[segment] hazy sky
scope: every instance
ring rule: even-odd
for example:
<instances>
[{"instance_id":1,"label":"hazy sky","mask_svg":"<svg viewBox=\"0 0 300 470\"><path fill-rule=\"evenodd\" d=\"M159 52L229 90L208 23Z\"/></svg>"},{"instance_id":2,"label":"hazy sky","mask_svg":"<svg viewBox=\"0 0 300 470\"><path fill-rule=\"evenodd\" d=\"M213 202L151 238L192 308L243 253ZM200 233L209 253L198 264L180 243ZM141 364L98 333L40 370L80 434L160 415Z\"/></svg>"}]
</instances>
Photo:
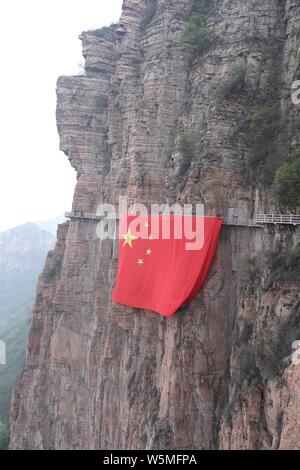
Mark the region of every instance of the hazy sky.
<instances>
[{"instance_id":1,"label":"hazy sky","mask_svg":"<svg viewBox=\"0 0 300 470\"><path fill-rule=\"evenodd\" d=\"M55 117L56 99L55 90L57 77L63 74L70 75L78 73L80 64L83 60L81 54L81 43L77 36L84 30L97 28L118 21L121 11L122 0L25 0L7 0L0 3L1 61L0 90L1 115L0 180L0 231L30 221L45 220L61 214L70 209L75 182L75 173L64 154L60 152Z\"/></svg>"}]
</instances>

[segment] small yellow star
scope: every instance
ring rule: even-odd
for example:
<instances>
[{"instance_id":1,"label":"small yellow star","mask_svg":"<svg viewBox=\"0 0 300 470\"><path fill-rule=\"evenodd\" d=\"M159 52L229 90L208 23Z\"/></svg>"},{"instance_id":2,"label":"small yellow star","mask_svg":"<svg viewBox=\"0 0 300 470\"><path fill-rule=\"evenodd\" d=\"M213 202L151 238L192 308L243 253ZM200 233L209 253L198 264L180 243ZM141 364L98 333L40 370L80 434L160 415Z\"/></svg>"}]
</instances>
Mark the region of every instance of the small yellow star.
<instances>
[{"instance_id":1,"label":"small yellow star","mask_svg":"<svg viewBox=\"0 0 300 470\"><path fill-rule=\"evenodd\" d=\"M141 266L144 264L144 260L142 259L138 259L137 263L140 267Z\"/></svg>"},{"instance_id":2,"label":"small yellow star","mask_svg":"<svg viewBox=\"0 0 300 470\"><path fill-rule=\"evenodd\" d=\"M146 250L146 253L149 257L152 253L152 250L150 248Z\"/></svg>"},{"instance_id":3,"label":"small yellow star","mask_svg":"<svg viewBox=\"0 0 300 470\"><path fill-rule=\"evenodd\" d=\"M149 241L152 241L154 237L153 236L151 233L148 238Z\"/></svg>"},{"instance_id":4,"label":"small yellow star","mask_svg":"<svg viewBox=\"0 0 300 470\"><path fill-rule=\"evenodd\" d=\"M128 245L131 249L132 247L132 241L136 239L136 237L134 237L131 233L130 229L129 228L127 233L123 235L123 237L125 240L123 246Z\"/></svg>"}]
</instances>

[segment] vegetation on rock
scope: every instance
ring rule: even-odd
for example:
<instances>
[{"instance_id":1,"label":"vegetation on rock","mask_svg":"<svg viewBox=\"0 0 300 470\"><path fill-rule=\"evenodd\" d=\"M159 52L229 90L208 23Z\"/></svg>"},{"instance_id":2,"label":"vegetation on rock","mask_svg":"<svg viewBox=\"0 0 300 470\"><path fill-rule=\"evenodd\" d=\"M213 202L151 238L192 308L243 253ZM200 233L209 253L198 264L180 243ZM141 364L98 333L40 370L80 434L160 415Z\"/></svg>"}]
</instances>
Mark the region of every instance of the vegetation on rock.
<instances>
[{"instance_id":1,"label":"vegetation on rock","mask_svg":"<svg viewBox=\"0 0 300 470\"><path fill-rule=\"evenodd\" d=\"M147 5L142 17L141 24L141 29L145 29L150 24L156 13L156 2L154 1L152 1L147 4Z\"/></svg>"},{"instance_id":2,"label":"vegetation on rock","mask_svg":"<svg viewBox=\"0 0 300 470\"><path fill-rule=\"evenodd\" d=\"M179 174L180 176L184 176L187 172L190 167L191 161L193 160L195 152L195 145L192 137L188 131L182 131L177 135L175 143L176 148L182 156L182 160L180 165Z\"/></svg>"},{"instance_id":3,"label":"vegetation on rock","mask_svg":"<svg viewBox=\"0 0 300 470\"><path fill-rule=\"evenodd\" d=\"M278 169L275 176L272 187L273 196L281 208L287 208L293 210L300 206L300 155L291 160L287 162Z\"/></svg>"},{"instance_id":4,"label":"vegetation on rock","mask_svg":"<svg viewBox=\"0 0 300 470\"><path fill-rule=\"evenodd\" d=\"M186 24L184 29L183 34L181 41L183 47L189 51L190 51L193 57L197 57L206 51L209 47L215 38L215 34L211 28L206 25L207 14L211 5L211 1L207 0L203 1L195 0L193 3L193 13L188 20Z\"/></svg>"},{"instance_id":5,"label":"vegetation on rock","mask_svg":"<svg viewBox=\"0 0 300 470\"><path fill-rule=\"evenodd\" d=\"M222 98L227 99L233 96L239 95L243 93L245 89L246 81L247 64L243 63L241 64L237 64L232 67L227 77L223 82L220 87L219 92L219 96Z\"/></svg>"},{"instance_id":6,"label":"vegetation on rock","mask_svg":"<svg viewBox=\"0 0 300 470\"><path fill-rule=\"evenodd\" d=\"M271 100L261 104L252 106L249 111L247 116L247 120L251 143L252 143L255 157L253 163L257 171L257 174L261 182L269 186L273 183L274 175L280 163L280 157L275 154L275 139L280 129L280 104Z\"/></svg>"},{"instance_id":7,"label":"vegetation on rock","mask_svg":"<svg viewBox=\"0 0 300 470\"><path fill-rule=\"evenodd\" d=\"M44 280L47 282L49 282L60 272L61 268L61 260L57 259L59 260L54 260L54 262L50 269L44 273ZM49 253L49 257L51 257L54 255L51 253Z\"/></svg>"},{"instance_id":8,"label":"vegetation on rock","mask_svg":"<svg viewBox=\"0 0 300 470\"><path fill-rule=\"evenodd\" d=\"M268 288L273 286L279 282L291 282L297 279L300 275L300 245L287 251L278 253L279 252L272 252L268 253L267 257L268 263L271 273Z\"/></svg>"}]
</instances>

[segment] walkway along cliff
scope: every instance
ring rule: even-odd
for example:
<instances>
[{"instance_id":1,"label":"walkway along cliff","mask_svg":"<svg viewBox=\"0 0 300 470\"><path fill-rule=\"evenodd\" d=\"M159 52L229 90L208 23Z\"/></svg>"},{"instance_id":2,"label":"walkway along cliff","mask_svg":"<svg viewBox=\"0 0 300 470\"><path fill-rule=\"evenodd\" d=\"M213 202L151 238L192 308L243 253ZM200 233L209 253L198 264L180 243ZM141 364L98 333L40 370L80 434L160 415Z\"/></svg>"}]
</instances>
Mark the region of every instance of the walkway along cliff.
<instances>
[{"instance_id":1,"label":"walkway along cliff","mask_svg":"<svg viewBox=\"0 0 300 470\"><path fill-rule=\"evenodd\" d=\"M112 254L112 242L97 240L94 219L71 218L69 222L59 226L56 248L49 255L38 283L24 371L15 387L11 407L11 449L300 449L300 367L291 362L292 343L300 338L299 248L300 238L299 225L266 224L256 231L245 226L224 226L215 262L203 290L193 302L169 320L147 311L139 311L113 304L110 299L117 271L117 260ZM296 162L300 154L300 108L291 101L292 82L300 78L299 42L300 4L295 0L225 0L213 1L171 0L124 0L123 11L119 24L81 34L85 64L85 75L59 78L57 85L57 122L61 148L78 174L72 211L94 214L100 202L117 203L120 195L127 195L131 202L158 203L205 203L207 215L227 215L230 208L235 208L242 220L253 220L257 214L289 213L288 208L279 206L273 196L276 171L287 162Z\"/></svg>"}]
</instances>

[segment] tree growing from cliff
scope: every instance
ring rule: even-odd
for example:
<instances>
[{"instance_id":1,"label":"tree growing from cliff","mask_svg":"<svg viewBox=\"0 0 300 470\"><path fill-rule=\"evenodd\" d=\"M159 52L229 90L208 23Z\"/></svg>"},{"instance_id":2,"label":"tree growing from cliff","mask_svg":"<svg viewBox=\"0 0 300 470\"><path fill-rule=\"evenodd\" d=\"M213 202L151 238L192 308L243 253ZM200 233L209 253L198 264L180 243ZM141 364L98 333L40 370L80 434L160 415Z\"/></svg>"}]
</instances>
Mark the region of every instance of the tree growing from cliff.
<instances>
[{"instance_id":1,"label":"tree growing from cliff","mask_svg":"<svg viewBox=\"0 0 300 470\"><path fill-rule=\"evenodd\" d=\"M300 155L292 160L286 163L277 170L272 187L272 191L275 199L281 208L287 208L293 210L300 206Z\"/></svg>"},{"instance_id":2,"label":"tree growing from cliff","mask_svg":"<svg viewBox=\"0 0 300 470\"><path fill-rule=\"evenodd\" d=\"M149 1L148 1L142 17L140 26L142 30L146 29L149 24L150 24L156 13L157 8L155 0L151 0Z\"/></svg>"},{"instance_id":3,"label":"tree growing from cliff","mask_svg":"<svg viewBox=\"0 0 300 470\"><path fill-rule=\"evenodd\" d=\"M280 108L280 104L272 99L263 103L257 104L251 107L246 118L250 142L254 151L254 158L252 163L259 179L264 185L271 186L273 182L275 173L281 163L282 156L276 152L276 138L280 130L281 123Z\"/></svg>"},{"instance_id":4,"label":"tree growing from cliff","mask_svg":"<svg viewBox=\"0 0 300 470\"><path fill-rule=\"evenodd\" d=\"M188 50L192 53L193 57L197 57L206 51L214 40L215 35L211 28L210 28L205 25L206 21L206 16L202 11L191 16L185 26L181 42L183 47Z\"/></svg>"},{"instance_id":5,"label":"tree growing from cliff","mask_svg":"<svg viewBox=\"0 0 300 470\"><path fill-rule=\"evenodd\" d=\"M227 76L221 85L219 90L219 94L220 98L228 99L232 96L239 95L243 93L245 89L246 81L247 66L244 62L240 64L237 64L232 67Z\"/></svg>"},{"instance_id":6,"label":"tree growing from cliff","mask_svg":"<svg viewBox=\"0 0 300 470\"><path fill-rule=\"evenodd\" d=\"M296 281L300 274L300 246L297 246L286 251L280 252L269 252L267 256L267 260L271 274L269 280L268 288L271 288L275 286L279 283L287 282L291 282Z\"/></svg>"}]
</instances>

